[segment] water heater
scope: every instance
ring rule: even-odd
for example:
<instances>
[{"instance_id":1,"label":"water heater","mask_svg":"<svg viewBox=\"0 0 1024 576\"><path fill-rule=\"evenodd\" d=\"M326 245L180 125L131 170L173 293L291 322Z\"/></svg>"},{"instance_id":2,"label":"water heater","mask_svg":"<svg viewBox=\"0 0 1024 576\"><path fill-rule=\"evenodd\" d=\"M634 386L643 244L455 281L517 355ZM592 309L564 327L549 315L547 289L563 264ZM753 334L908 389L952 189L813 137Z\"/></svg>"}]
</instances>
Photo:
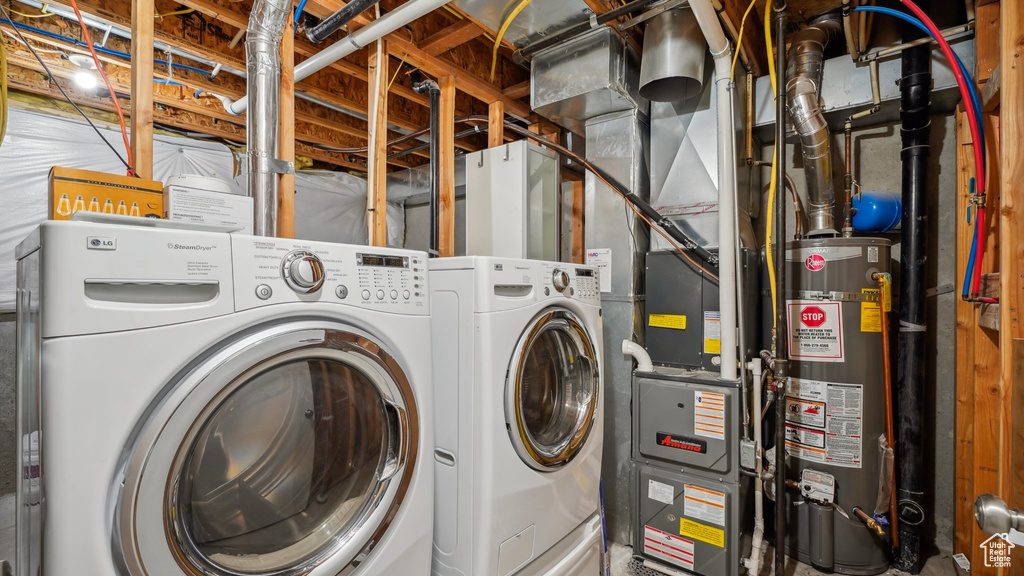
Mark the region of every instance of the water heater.
<instances>
[{"instance_id":1,"label":"water heater","mask_svg":"<svg viewBox=\"0 0 1024 576\"><path fill-rule=\"evenodd\" d=\"M788 243L786 257L789 291L781 304L787 308L791 377L786 396L787 479L797 480L797 487L786 491L788 517L787 552L803 562L831 572L860 575L879 574L888 568L886 544L852 513L855 507L869 513L886 511L886 497L882 496L885 459L880 443L885 437L885 395L881 311L878 284L873 275L890 271L890 241L877 238L815 238Z\"/></svg>"}]
</instances>

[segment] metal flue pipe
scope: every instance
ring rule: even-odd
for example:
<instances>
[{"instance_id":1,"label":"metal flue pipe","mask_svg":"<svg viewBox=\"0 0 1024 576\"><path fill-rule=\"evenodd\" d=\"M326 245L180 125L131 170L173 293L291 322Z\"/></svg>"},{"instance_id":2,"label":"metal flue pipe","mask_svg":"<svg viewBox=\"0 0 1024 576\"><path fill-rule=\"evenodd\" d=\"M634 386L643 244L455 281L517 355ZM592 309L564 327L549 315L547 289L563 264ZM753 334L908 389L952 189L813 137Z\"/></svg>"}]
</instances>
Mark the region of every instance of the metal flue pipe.
<instances>
[{"instance_id":1,"label":"metal flue pipe","mask_svg":"<svg viewBox=\"0 0 1024 576\"><path fill-rule=\"evenodd\" d=\"M312 42L319 43L341 28L346 25L358 15L377 4L381 0L353 0L315 26L307 30L306 35Z\"/></svg>"},{"instance_id":2,"label":"metal flue pipe","mask_svg":"<svg viewBox=\"0 0 1024 576\"><path fill-rule=\"evenodd\" d=\"M819 103L824 50L832 39L843 34L841 23L837 16L829 14L815 19L806 28L795 34L790 49L789 65L787 71L786 95L792 122L800 139L807 183L808 200L809 236L822 235L835 235L835 229L833 212L835 201L831 169L830 132Z\"/></svg>"},{"instance_id":3,"label":"metal flue pipe","mask_svg":"<svg viewBox=\"0 0 1024 576\"><path fill-rule=\"evenodd\" d=\"M776 330L773 353L773 380L777 388L775 392L776 417L775 458L775 539L774 564L775 574L785 574L785 552L787 519L786 488L786 428L785 407L789 374L788 317L785 305L779 305L775 312ZM784 304L786 296L786 203L783 197L775 202L774 220L776 229L773 233L775 244L772 248L775 255L775 292ZM786 100L781 92L776 97L776 124L775 128L776 142L773 169L777 171L776 182L781 183L786 181L786 152L785 137L787 118ZM786 46L787 6L785 0L776 0L774 4L776 33L776 70L786 70Z\"/></svg>"},{"instance_id":4,"label":"metal flue pipe","mask_svg":"<svg viewBox=\"0 0 1024 576\"><path fill-rule=\"evenodd\" d=\"M333 63L367 46L371 43L423 16L449 3L452 0L411 0L391 11L295 66L293 79L296 83L327 67ZM229 111L236 114L245 110L247 106L247 99L240 99L229 106Z\"/></svg>"},{"instance_id":5,"label":"metal flue pipe","mask_svg":"<svg viewBox=\"0 0 1024 576\"><path fill-rule=\"evenodd\" d=\"M247 99L248 106L252 111L246 118L248 173L247 186L249 195L254 198L254 234L258 236L275 236L277 231L277 171L275 167L278 144L278 119L281 73L280 47L291 6L290 0L256 0L251 11L245 44L248 94Z\"/></svg>"},{"instance_id":6,"label":"metal flue pipe","mask_svg":"<svg viewBox=\"0 0 1024 576\"><path fill-rule=\"evenodd\" d=\"M719 219L719 264L721 329L720 376L723 380L734 381L738 380L739 365L737 347L737 263L735 254L736 232L734 212L738 208L735 204L735 169L736 134L733 115L733 85L731 79L731 62L733 52L711 0L691 0L690 6L707 43L715 62L716 105L718 125Z\"/></svg>"}]
</instances>

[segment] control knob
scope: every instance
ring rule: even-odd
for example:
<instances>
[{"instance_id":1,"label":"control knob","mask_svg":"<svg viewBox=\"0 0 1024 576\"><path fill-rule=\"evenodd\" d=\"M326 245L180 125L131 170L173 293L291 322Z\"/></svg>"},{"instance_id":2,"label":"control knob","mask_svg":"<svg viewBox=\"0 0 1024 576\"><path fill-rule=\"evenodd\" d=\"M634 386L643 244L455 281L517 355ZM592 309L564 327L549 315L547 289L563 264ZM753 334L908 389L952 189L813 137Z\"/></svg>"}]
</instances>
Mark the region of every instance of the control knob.
<instances>
[{"instance_id":1,"label":"control knob","mask_svg":"<svg viewBox=\"0 0 1024 576\"><path fill-rule=\"evenodd\" d=\"M282 276L291 289L299 293L312 293L318 291L323 285L325 278L325 270L322 262L314 253L304 250L295 250L286 255L282 263Z\"/></svg>"},{"instance_id":2,"label":"control knob","mask_svg":"<svg viewBox=\"0 0 1024 576\"><path fill-rule=\"evenodd\" d=\"M557 291L562 292L568 288L570 280L568 274L564 270L554 269L552 281L554 286Z\"/></svg>"}]
</instances>

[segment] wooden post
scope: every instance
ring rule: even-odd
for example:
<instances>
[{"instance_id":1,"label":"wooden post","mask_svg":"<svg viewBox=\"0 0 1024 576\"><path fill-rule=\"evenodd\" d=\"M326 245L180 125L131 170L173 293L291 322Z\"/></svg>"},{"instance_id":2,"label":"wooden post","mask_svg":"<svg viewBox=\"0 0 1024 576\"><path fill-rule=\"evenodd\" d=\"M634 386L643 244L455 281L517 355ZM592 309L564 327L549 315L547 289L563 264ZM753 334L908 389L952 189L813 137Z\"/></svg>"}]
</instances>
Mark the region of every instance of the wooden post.
<instances>
[{"instance_id":1,"label":"wooden post","mask_svg":"<svg viewBox=\"0 0 1024 576\"><path fill-rule=\"evenodd\" d=\"M503 102L499 101L494 101L489 106L488 144L488 148L492 148L500 146L504 143L504 115L505 107Z\"/></svg>"},{"instance_id":2,"label":"wooden post","mask_svg":"<svg viewBox=\"0 0 1024 576\"><path fill-rule=\"evenodd\" d=\"M585 190L584 181L575 179L572 183L572 213L571 236L571 257L573 263L581 264L585 263L584 206Z\"/></svg>"},{"instance_id":3,"label":"wooden post","mask_svg":"<svg viewBox=\"0 0 1024 576\"><path fill-rule=\"evenodd\" d=\"M279 107L279 128L278 159L295 162L295 114L294 91L294 43L293 24L290 20L285 30L281 50L281 77ZM278 178L278 206L277 233L278 237L293 238L295 234L294 204L295 200L295 174L280 174Z\"/></svg>"},{"instance_id":4,"label":"wooden post","mask_svg":"<svg viewBox=\"0 0 1024 576\"><path fill-rule=\"evenodd\" d=\"M1000 187L996 194L988 193L989 204L998 204L999 224L1000 319L999 344L1002 402L999 407L1003 420L999 449L1001 461L1000 493L1012 510L1024 506L1024 487L1019 470L1015 471L1013 465L1020 462L1020 457L1015 455L1024 449L1024 445L1015 441L1014 432L1020 430L1024 423L1014 421L1013 405L1024 400L1014 396L1014 388L1021 383L1014 381L1022 375L1015 373L1015 354L1024 335L1022 308L1024 304L1024 191L1020 188L1024 177L1024 136L1020 129L1024 120L1024 66L1020 57L1024 54L1024 9L1018 1L1000 2L1000 90L1002 94L999 123L1008 129L1000 131L998 145L988 148L1000 154ZM1024 555L1017 551L1012 561L1024 563ZM1011 572L1018 573L1020 567L1015 565Z\"/></svg>"},{"instance_id":5,"label":"wooden post","mask_svg":"<svg viewBox=\"0 0 1024 576\"><path fill-rule=\"evenodd\" d=\"M455 170L454 166L455 156L454 128L455 110L455 76L445 76L437 79L440 90L440 124L438 137L440 146L440 166L438 231L439 235L438 250L441 257L454 257L455 215Z\"/></svg>"},{"instance_id":6,"label":"wooden post","mask_svg":"<svg viewBox=\"0 0 1024 576\"><path fill-rule=\"evenodd\" d=\"M153 179L153 80L154 0L137 0L132 3L131 18L132 39L131 44L131 84L130 139L135 173L142 178Z\"/></svg>"},{"instance_id":7,"label":"wooden post","mask_svg":"<svg viewBox=\"0 0 1024 576\"><path fill-rule=\"evenodd\" d=\"M387 40L378 40L371 48L368 61L368 80L369 90L368 109L369 113L368 134L369 147L367 163L368 171L368 196L367 200L369 244L373 246L387 246L386 205L387 149L388 130L387 125L388 100L387 85L389 81Z\"/></svg>"}]
</instances>

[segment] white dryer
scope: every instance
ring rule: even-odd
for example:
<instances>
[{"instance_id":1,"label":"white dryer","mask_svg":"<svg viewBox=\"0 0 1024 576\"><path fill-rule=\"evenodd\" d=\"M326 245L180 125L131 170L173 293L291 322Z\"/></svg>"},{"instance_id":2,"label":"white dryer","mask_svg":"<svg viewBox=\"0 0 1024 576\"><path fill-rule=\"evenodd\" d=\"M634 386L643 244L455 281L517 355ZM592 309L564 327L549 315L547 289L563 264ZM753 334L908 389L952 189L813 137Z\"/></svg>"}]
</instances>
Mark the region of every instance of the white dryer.
<instances>
[{"instance_id":1,"label":"white dryer","mask_svg":"<svg viewBox=\"0 0 1024 576\"><path fill-rule=\"evenodd\" d=\"M19 429L23 438L18 491L16 573L20 576L209 576L268 575L351 576L423 575L429 572L433 494L430 324L425 253L206 232L163 224L151 227L75 222L47 222L19 247Z\"/></svg>"},{"instance_id":2,"label":"white dryer","mask_svg":"<svg viewBox=\"0 0 1024 576\"><path fill-rule=\"evenodd\" d=\"M479 257L430 259L431 307L433 313L435 404L435 508L433 574L437 576L599 575L603 542L599 489L603 433L601 309L597 270L591 267L551 262Z\"/></svg>"}]
</instances>

